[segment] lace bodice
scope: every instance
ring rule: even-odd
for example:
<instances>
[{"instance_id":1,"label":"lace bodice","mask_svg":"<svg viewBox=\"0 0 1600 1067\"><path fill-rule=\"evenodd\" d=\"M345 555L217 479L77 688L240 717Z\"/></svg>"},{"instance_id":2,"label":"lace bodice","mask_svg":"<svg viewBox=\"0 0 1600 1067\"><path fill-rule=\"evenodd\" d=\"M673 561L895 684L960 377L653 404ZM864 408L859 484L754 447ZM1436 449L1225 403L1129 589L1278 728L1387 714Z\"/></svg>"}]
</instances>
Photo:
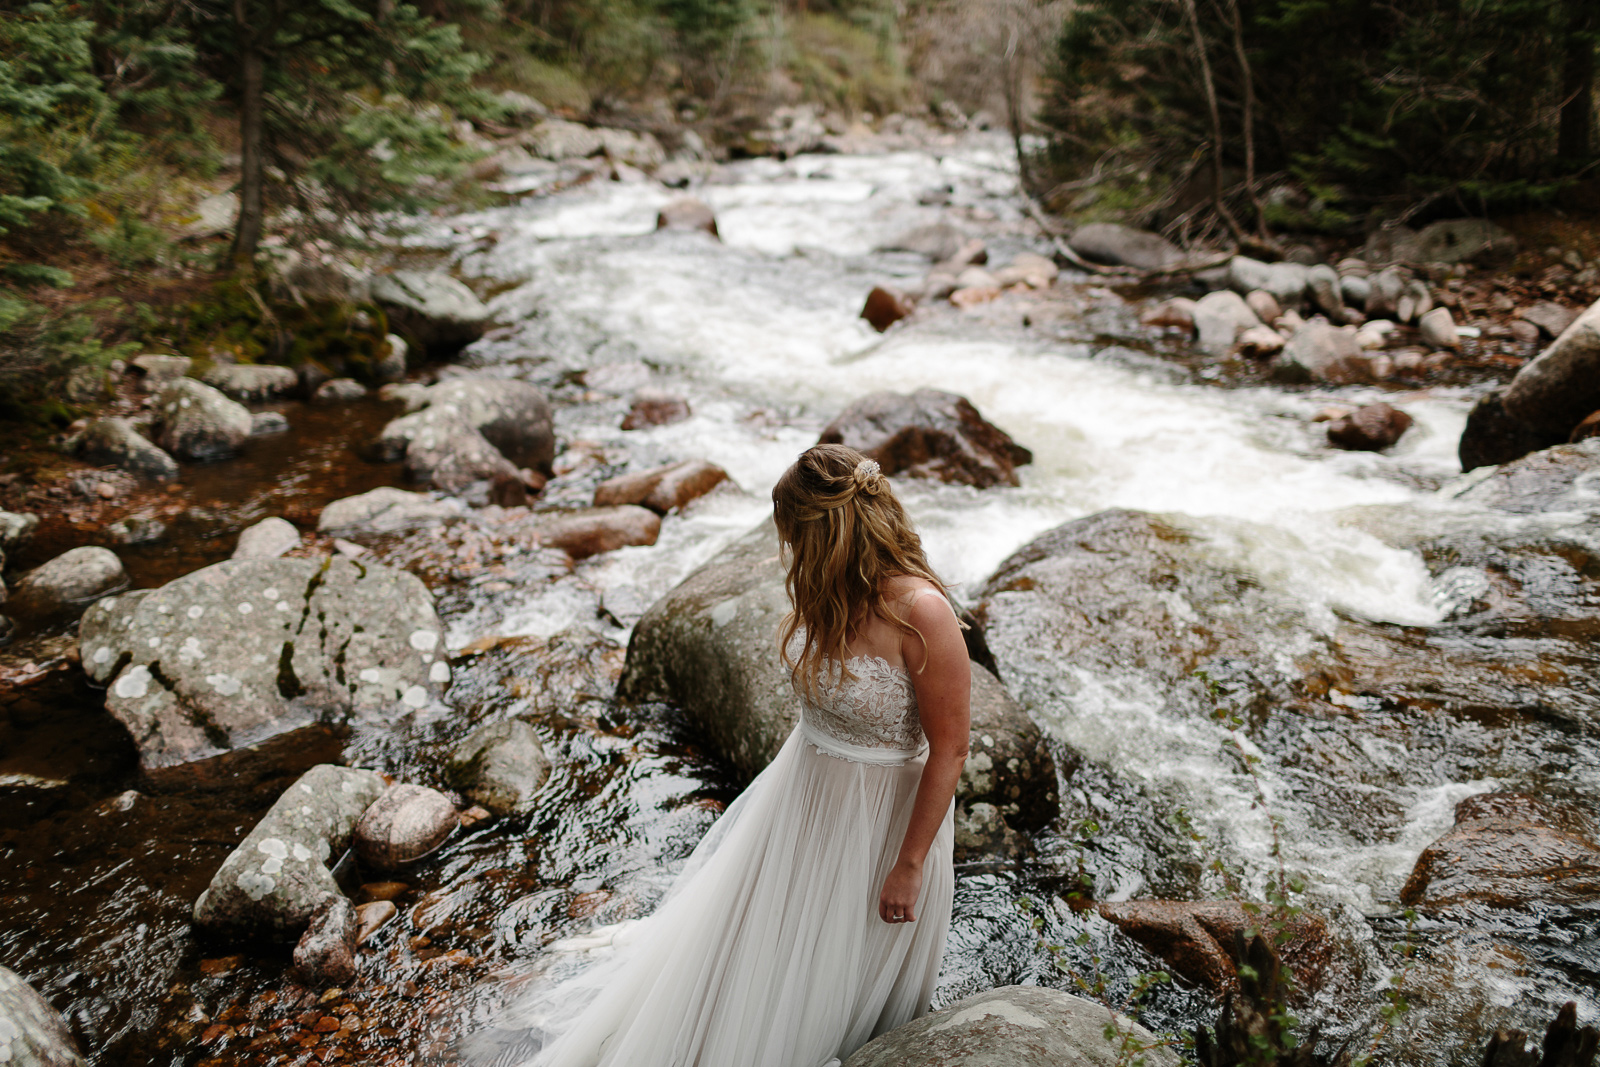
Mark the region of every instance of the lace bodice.
<instances>
[{"instance_id":1,"label":"lace bodice","mask_svg":"<svg viewBox=\"0 0 1600 1067\"><path fill-rule=\"evenodd\" d=\"M842 681L838 665L828 661L818 680L819 693L813 701L796 681L791 679L801 700L804 723L814 731L848 746L914 753L926 744L909 672L877 656L857 656L848 661L851 678ZM797 657L804 641L799 633L790 644L791 657Z\"/></svg>"}]
</instances>

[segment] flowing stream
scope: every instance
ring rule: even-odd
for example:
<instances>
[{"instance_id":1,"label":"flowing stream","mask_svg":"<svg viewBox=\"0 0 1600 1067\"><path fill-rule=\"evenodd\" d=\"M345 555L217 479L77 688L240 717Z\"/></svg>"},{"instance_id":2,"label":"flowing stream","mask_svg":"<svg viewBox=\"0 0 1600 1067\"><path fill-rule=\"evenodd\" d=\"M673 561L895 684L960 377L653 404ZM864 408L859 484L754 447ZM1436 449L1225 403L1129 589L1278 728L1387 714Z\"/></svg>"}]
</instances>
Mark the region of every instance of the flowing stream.
<instances>
[{"instance_id":1,"label":"flowing stream","mask_svg":"<svg viewBox=\"0 0 1600 1067\"><path fill-rule=\"evenodd\" d=\"M620 550L568 568L534 552L464 563L418 536L381 550L421 568L439 595L459 667L453 699L471 722L518 713L536 722L557 769L528 825L492 824L465 834L409 877L401 914L357 987L328 1002L287 982L283 950L206 944L191 933L184 912L223 856L312 752L239 771L224 784L139 794L85 786L46 815L15 822L0 883L0 956L60 1005L97 1063L291 1062L341 1035L350 1062L399 1062L447 1052L452 1035L483 1022L552 941L645 909L737 784L668 714L619 712L608 695L631 626L655 599L768 513L770 485L842 407L869 392L930 387L960 394L1035 454L1018 487L983 490L897 479L935 565L969 599L1009 554L1054 526L1113 507L1155 513L1193 534L1209 562L1240 572L1301 615L1303 631L1278 636L1284 658L1347 621L1424 635L1449 620L1453 603L1419 532L1515 523L1452 500L1462 481L1454 451L1473 391L1286 390L1192 364L1184 342L1138 325L1139 295L1067 273L1051 291L960 311L930 309L878 336L856 316L871 285L916 282L928 265L917 255L873 251L907 229L945 219L987 239L992 264L1043 246L1019 210L1008 147L977 134L945 149L737 162L695 192L714 208L721 235L653 231L657 210L675 195L653 183L600 182L474 214L414 223L408 256L449 266L491 297L500 327L446 371L528 377L553 396L561 454L544 504L582 505L603 476L691 457L721 464L736 482L666 520L657 546ZM1308 883L1304 903L1328 915L1338 977L1300 1009L1328 1037L1392 1063L1468 1063L1496 1024L1538 1028L1560 1002L1576 998L1581 1022L1600 1018L1600 920L1591 909L1406 924L1397 897L1422 848L1448 830L1459 799L1496 788L1600 797L1600 765L1592 732L1550 721L1373 715L1318 727L1271 725L1243 733L1183 710L1140 674L1057 664L1040 678L1001 658L1004 679L1060 743L1084 757L1063 791L1063 820L1036 840L1037 862L963 867L942 1001L1002 982L1063 984L1017 905L1030 896L1079 973L1101 971L1114 998L1156 962L1092 913L1073 914L1058 898L1081 862L1104 900L1223 893L1212 860L1258 898L1282 868ZM1386 455L1330 450L1312 416L1323 406L1382 397L1405 408L1417 425ZM423 722L349 742L345 757L423 778L459 723ZM91 692L64 684L58 700L79 710L44 727L13 708L13 728L40 767L107 728ZM687 397L691 418L630 433L617 429L631 392L649 386ZM1175 1030L1213 1017L1208 995L1170 986L1153 995L1147 1023ZM213 539L268 510L279 471L211 515ZM1391 1031L1378 1016L1395 975L1412 1006ZM1181 808L1201 841L1185 853L1160 826ZM99 782L127 778L127 757L103 739ZM360 1023L315 1031L324 1003ZM1568 539L1585 537L1583 516L1549 520ZM1232 741L1262 761L1245 774ZM174 576L152 563L147 584Z\"/></svg>"}]
</instances>

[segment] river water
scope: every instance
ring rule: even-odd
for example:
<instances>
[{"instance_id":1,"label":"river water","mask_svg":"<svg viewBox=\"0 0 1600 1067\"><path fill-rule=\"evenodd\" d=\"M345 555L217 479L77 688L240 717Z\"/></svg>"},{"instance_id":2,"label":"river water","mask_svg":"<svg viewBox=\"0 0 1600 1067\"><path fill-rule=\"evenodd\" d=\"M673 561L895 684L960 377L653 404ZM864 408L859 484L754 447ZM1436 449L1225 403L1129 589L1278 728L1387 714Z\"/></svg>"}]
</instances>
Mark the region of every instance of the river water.
<instances>
[{"instance_id":1,"label":"river water","mask_svg":"<svg viewBox=\"0 0 1600 1067\"><path fill-rule=\"evenodd\" d=\"M362 1025L313 1031L319 1000L284 977L282 953L195 942L182 911L297 762L247 770L216 792L87 793L13 836L0 893L18 906L0 925L0 956L61 1004L98 1063L268 1062L325 1047L383 1063L447 1049L454 1033L482 1024L555 940L644 909L738 783L666 713L620 711L608 699L630 627L656 598L766 515L775 478L845 404L874 390L931 387L958 393L1035 454L1018 487L988 490L897 480L935 565L969 600L1013 551L1059 524L1114 507L1154 513L1194 534L1209 562L1244 575L1298 612L1300 630L1279 636L1285 657L1350 620L1395 633L1432 634L1454 610L1441 564L1416 546L1434 532L1511 521L1459 503L1456 448L1471 388L1287 390L1195 360L1182 340L1137 325L1141 294L1066 273L1054 290L962 311L929 308L880 337L856 316L872 284L914 284L928 265L917 255L874 251L911 227L948 220L988 240L991 265L1044 246L1019 209L1009 149L999 140L977 135L937 149L728 164L695 193L715 209L720 235L654 231L656 211L676 194L650 182L595 182L480 213L413 223L404 242L419 262L444 262L491 298L500 327L445 372L528 377L553 396L561 452L545 505L583 505L603 476L691 457L721 464L735 482L666 520L657 546L623 549L573 567L510 548L486 565L456 565L420 537L379 546L380 557L419 566L440 595L460 678L452 696L469 722L522 714L539 727L557 770L527 826L490 825L465 834L408 879L402 919L384 934L360 987L328 1002ZM1080 974L1100 968L1114 997L1154 961L1092 914L1073 915L1057 897L1081 860L1103 899L1222 893L1213 862L1257 898L1281 867L1308 884L1303 903L1329 916L1339 977L1300 1006L1324 1034L1391 1063L1468 1063L1496 1024L1535 1028L1568 998L1590 1024L1600 1017L1595 914L1566 912L1423 921L1408 933L1397 895L1423 847L1449 829L1456 801L1489 790L1560 791L1594 804L1600 776L1592 735L1552 721L1357 718L1332 728L1347 756L1330 769L1311 767L1303 729L1231 729L1176 708L1168 692L1137 672L1049 666L1047 680L1001 654L1002 676L1058 742L1084 759L1063 793L1063 822L1036 839L1037 862L963 867L941 1001L1012 980L1063 984L1017 905L1034 898ZM1386 455L1329 450L1312 415L1325 406L1385 398L1413 415L1417 425ZM433 722L351 741L345 756L426 780L459 724ZM686 396L693 414L672 426L618 430L631 393L646 386ZM1172 987L1153 996L1147 1022L1174 1030L1211 1017L1209 997ZM1188 854L1143 833L1181 807L1201 840ZM1412 1006L1391 1030L1378 1016L1394 977ZM264 490L222 520L237 525L263 509ZM85 736L94 733L93 694L75 699ZM1582 538L1583 516L1551 521L1567 539ZM1253 778L1239 763L1239 748L1261 758Z\"/></svg>"}]
</instances>

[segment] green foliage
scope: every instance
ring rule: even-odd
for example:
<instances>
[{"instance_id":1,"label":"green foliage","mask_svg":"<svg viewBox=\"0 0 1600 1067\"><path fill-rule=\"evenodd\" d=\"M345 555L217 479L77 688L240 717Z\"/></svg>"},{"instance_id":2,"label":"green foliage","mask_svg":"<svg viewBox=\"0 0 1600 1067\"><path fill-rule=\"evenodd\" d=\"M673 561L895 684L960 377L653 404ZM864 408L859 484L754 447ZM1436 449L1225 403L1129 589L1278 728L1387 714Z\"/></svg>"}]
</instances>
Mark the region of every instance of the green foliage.
<instances>
[{"instance_id":1,"label":"green foliage","mask_svg":"<svg viewBox=\"0 0 1600 1067\"><path fill-rule=\"evenodd\" d=\"M870 9L857 21L830 14L802 14L788 20L785 65L809 99L848 113L866 110L880 115L900 109L909 94L909 81L891 19L886 25Z\"/></svg>"},{"instance_id":2,"label":"green foliage","mask_svg":"<svg viewBox=\"0 0 1600 1067\"><path fill-rule=\"evenodd\" d=\"M70 422L70 411L60 403L48 383L61 379L80 366L106 367L112 359L125 357L137 351L139 346L129 343L106 346L102 341L92 313L111 310L116 301L104 302L66 315L0 289L0 416L31 421Z\"/></svg>"}]
</instances>

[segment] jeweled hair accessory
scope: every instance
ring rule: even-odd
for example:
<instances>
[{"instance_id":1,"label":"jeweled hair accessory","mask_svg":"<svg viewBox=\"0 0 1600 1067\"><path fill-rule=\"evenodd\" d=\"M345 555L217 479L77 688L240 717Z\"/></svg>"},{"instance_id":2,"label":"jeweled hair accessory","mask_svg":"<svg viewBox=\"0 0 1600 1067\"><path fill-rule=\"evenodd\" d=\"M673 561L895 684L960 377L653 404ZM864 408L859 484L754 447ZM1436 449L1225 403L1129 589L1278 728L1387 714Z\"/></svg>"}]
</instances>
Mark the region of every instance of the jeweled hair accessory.
<instances>
[{"instance_id":1,"label":"jeweled hair accessory","mask_svg":"<svg viewBox=\"0 0 1600 1067\"><path fill-rule=\"evenodd\" d=\"M853 471L853 481L857 488L870 494L875 495L881 491L882 483L881 465L876 461L870 458L861 460Z\"/></svg>"}]
</instances>

